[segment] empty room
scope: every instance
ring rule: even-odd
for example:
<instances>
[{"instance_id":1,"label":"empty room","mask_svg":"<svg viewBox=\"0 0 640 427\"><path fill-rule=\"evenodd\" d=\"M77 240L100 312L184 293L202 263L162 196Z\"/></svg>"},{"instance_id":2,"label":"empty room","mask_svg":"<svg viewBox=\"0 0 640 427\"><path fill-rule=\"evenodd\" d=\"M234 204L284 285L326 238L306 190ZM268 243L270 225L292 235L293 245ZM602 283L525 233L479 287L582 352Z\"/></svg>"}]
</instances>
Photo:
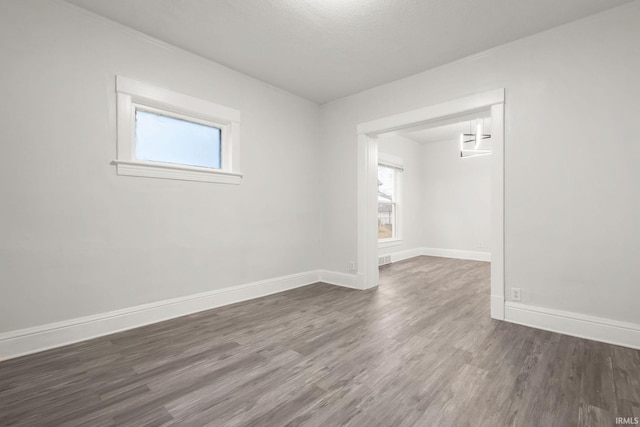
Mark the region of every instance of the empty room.
<instances>
[{"instance_id":1,"label":"empty room","mask_svg":"<svg viewBox=\"0 0 640 427\"><path fill-rule=\"evenodd\" d=\"M640 0L452 0L0 0L0 142L0 426L640 426L640 130Z\"/></svg>"}]
</instances>

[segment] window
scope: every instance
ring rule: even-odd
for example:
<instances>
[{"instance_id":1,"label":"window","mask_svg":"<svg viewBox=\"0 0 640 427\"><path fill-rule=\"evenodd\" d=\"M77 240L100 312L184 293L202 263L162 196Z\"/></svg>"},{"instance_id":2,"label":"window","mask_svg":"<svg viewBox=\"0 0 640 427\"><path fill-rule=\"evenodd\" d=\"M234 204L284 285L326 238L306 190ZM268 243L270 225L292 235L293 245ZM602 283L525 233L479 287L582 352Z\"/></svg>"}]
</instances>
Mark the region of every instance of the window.
<instances>
[{"instance_id":1,"label":"window","mask_svg":"<svg viewBox=\"0 0 640 427\"><path fill-rule=\"evenodd\" d=\"M243 176L238 171L238 143L240 115L238 111L214 103L118 76L116 81L118 109L118 139L116 167L118 175L140 176L183 180L238 184Z\"/></svg>"},{"instance_id":2,"label":"window","mask_svg":"<svg viewBox=\"0 0 640 427\"><path fill-rule=\"evenodd\" d=\"M217 169L221 169L221 129L214 126L192 122L136 108L135 119L136 124L135 147L135 153L136 159L150 161L182 164Z\"/></svg>"},{"instance_id":3,"label":"window","mask_svg":"<svg viewBox=\"0 0 640 427\"><path fill-rule=\"evenodd\" d=\"M403 170L401 160L384 154L380 153L380 162L378 166L378 239L380 244L394 242L398 243L402 240L401 233L401 218L400 214L401 208L400 204L401 196L401 179Z\"/></svg>"}]
</instances>

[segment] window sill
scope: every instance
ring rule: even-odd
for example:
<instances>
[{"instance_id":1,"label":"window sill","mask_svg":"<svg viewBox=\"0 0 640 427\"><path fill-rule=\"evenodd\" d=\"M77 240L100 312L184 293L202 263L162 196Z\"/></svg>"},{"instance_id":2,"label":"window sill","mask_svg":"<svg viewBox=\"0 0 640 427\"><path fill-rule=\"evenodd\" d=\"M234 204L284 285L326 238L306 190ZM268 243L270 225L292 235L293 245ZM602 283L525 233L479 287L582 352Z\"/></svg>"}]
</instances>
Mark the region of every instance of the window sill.
<instances>
[{"instance_id":1,"label":"window sill","mask_svg":"<svg viewBox=\"0 0 640 427\"><path fill-rule=\"evenodd\" d=\"M242 179L242 174L214 170L206 168L167 164L163 163L139 161L115 160L112 163L116 165L118 175L156 178L193 181L239 185Z\"/></svg>"},{"instance_id":2,"label":"window sill","mask_svg":"<svg viewBox=\"0 0 640 427\"><path fill-rule=\"evenodd\" d=\"M402 245L403 242L402 239L391 239L387 240L379 241L378 246L378 248L384 248Z\"/></svg>"}]
</instances>

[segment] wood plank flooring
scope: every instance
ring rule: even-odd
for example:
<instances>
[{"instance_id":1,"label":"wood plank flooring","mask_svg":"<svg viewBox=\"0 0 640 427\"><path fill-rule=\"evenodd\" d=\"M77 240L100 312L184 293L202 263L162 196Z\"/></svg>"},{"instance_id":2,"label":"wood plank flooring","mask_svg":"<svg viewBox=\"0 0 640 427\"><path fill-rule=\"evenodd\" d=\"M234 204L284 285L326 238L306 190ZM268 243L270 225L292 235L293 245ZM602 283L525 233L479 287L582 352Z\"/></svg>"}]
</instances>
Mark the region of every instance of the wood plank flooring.
<instances>
[{"instance_id":1,"label":"wood plank flooring","mask_svg":"<svg viewBox=\"0 0 640 427\"><path fill-rule=\"evenodd\" d=\"M489 316L489 263L420 256L383 269L379 289L356 291L320 283L259 299L228 306L0 363L0 425L43 426L204 426L570 426L613 426L617 417L640 417L640 351L604 344L491 320Z\"/></svg>"}]
</instances>

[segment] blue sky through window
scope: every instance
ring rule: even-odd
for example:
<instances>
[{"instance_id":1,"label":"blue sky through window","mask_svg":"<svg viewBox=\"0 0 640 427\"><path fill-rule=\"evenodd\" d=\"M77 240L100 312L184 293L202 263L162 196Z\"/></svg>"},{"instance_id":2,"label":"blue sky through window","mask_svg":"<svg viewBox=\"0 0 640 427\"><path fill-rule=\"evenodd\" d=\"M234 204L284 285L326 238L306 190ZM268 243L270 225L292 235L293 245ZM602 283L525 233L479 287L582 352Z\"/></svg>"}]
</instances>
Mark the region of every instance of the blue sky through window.
<instances>
[{"instance_id":1,"label":"blue sky through window","mask_svg":"<svg viewBox=\"0 0 640 427\"><path fill-rule=\"evenodd\" d=\"M172 163L219 169L221 168L221 130L217 128L136 109L136 131L135 154L137 159L142 160Z\"/></svg>"}]
</instances>

